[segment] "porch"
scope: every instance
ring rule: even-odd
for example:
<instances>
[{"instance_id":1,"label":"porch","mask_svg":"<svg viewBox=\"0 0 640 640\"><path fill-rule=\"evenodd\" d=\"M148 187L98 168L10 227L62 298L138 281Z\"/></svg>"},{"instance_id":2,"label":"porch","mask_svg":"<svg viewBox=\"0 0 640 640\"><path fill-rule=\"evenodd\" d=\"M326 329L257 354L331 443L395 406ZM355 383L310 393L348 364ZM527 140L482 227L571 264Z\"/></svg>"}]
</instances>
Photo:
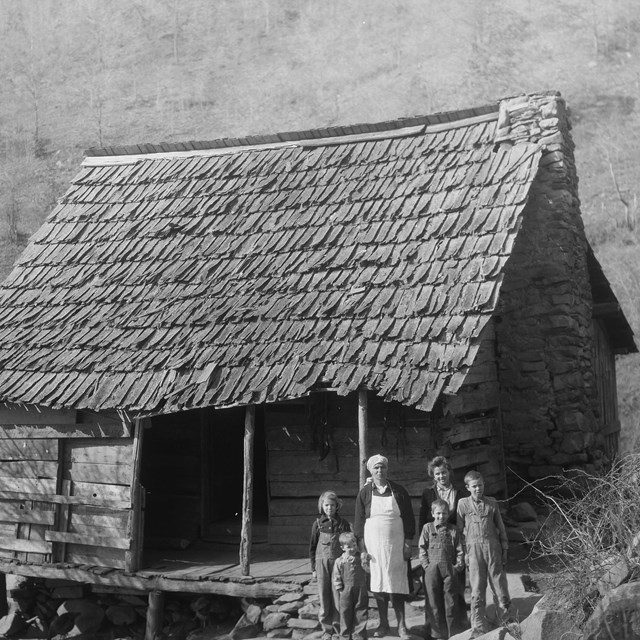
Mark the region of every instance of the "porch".
<instances>
[{"instance_id":1,"label":"porch","mask_svg":"<svg viewBox=\"0 0 640 640\"><path fill-rule=\"evenodd\" d=\"M156 550L148 552L143 569L133 572L108 567L67 563L40 564L23 561L1 559L0 572L31 577L70 580L89 585L101 591L108 589L144 594L156 591L201 594L213 594L238 597L275 598L286 593L301 592L311 577L308 557L300 553L288 554L280 548L261 543L253 544L250 575L243 577L239 559L239 545L200 541L178 552L174 549L166 551Z\"/></svg>"}]
</instances>

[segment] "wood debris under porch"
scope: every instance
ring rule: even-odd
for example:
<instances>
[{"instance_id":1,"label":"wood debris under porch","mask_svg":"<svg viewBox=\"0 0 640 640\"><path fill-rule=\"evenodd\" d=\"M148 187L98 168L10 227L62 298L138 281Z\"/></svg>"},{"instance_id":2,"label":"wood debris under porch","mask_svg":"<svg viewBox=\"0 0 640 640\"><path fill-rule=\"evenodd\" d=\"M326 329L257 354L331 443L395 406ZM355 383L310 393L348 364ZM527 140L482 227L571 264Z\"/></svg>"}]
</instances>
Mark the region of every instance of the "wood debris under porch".
<instances>
[{"instance_id":1,"label":"wood debris under porch","mask_svg":"<svg viewBox=\"0 0 640 640\"><path fill-rule=\"evenodd\" d=\"M238 559L238 546L201 542L177 555L174 549L169 554L159 551L151 552L145 562L145 568L135 572L96 566L62 563L45 565L9 560L0 560L0 572L26 576L72 580L80 583L146 592L159 591L225 595L237 597L275 598L286 593L301 592L310 579L310 566L308 557L291 557L268 546L257 545L253 548L250 575L244 577Z\"/></svg>"}]
</instances>

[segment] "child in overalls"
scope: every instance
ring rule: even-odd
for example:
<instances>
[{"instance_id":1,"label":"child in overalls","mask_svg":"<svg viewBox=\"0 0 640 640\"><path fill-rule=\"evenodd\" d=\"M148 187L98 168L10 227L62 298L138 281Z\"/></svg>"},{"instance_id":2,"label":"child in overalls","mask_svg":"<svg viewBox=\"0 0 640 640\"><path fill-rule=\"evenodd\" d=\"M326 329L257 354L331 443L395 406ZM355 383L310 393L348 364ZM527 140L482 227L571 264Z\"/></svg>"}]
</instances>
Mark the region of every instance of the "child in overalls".
<instances>
[{"instance_id":1,"label":"child in overalls","mask_svg":"<svg viewBox=\"0 0 640 640\"><path fill-rule=\"evenodd\" d=\"M309 548L312 573L313 577L317 579L320 605L319 614L319 621L323 631L322 640L331 640L331 635L339 633L339 618L335 603L335 596L332 585L332 572L335 561L342 553L339 541L340 533L351 532L351 526L349 522L341 517L338 513L342 503L334 491L325 491L320 497L318 503L318 511L320 516L313 522Z\"/></svg>"},{"instance_id":2,"label":"child in overalls","mask_svg":"<svg viewBox=\"0 0 640 640\"><path fill-rule=\"evenodd\" d=\"M482 475L476 471L469 471L464 478L470 497L459 500L457 513L458 519L458 528L463 532L471 587L471 610L470 614L472 627L471 638L476 638L489 630L486 618L486 597L487 581L491 587L498 606L498 616L506 617L511 603L504 566L507 562L508 548L508 541L505 527L496 500L484 496L484 483Z\"/></svg>"},{"instance_id":3,"label":"child in overalls","mask_svg":"<svg viewBox=\"0 0 640 640\"><path fill-rule=\"evenodd\" d=\"M457 606L459 592L458 581L458 574L464 567L464 553L461 536L456 526L448 522L449 508L447 502L441 499L435 499L431 505L431 512L434 520L424 525L419 539L419 558L425 573L426 601L426 611L428 622L431 628L431 636L432 640L445 639L457 632L458 618L462 615Z\"/></svg>"},{"instance_id":4,"label":"child in overalls","mask_svg":"<svg viewBox=\"0 0 640 640\"><path fill-rule=\"evenodd\" d=\"M367 587L367 578L366 574L369 570L367 555L360 553L356 537L353 533L343 533L338 537L343 553L335 562L333 570L333 585L337 595L337 600L340 622L340 637L345 640L366 640L366 629L369 599Z\"/></svg>"}]
</instances>

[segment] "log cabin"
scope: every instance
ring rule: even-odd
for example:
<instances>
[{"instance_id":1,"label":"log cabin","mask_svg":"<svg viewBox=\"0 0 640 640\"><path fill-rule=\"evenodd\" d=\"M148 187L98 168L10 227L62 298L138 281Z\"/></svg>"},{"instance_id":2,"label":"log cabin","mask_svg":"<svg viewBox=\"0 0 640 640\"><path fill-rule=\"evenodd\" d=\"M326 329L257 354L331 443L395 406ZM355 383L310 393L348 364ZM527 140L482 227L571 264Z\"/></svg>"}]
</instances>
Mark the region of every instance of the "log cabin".
<instances>
[{"instance_id":1,"label":"log cabin","mask_svg":"<svg viewBox=\"0 0 640 640\"><path fill-rule=\"evenodd\" d=\"M459 480L472 467L484 473L488 492L506 499L524 482L575 467L593 469L615 456L617 433L615 354L637 351L632 331L587 240L581 216L568 108L557 92L512 97L478 108L376 123L232 139L89 150L69 188L16 263L0 292L0 571L143 589L268 596L301 587L283 568L259 573L255 558L268 551L304 561L319 494L329 487L345 498L344 513L351 518L367 455L380 451L390 459L390 476L405 486L417 502L427 481L426 463L435 453L449 456ZM171 564L197 548L201 564ZM226 541L235 558L219 550Z\"/></svg>"}]
</instances>

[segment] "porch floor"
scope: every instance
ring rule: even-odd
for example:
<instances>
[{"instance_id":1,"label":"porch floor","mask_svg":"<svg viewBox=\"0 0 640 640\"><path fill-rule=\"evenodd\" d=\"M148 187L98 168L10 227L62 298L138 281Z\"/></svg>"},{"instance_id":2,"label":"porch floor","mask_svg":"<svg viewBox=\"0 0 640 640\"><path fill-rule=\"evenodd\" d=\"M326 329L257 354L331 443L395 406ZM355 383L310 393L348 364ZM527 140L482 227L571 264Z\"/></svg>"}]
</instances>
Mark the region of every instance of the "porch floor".
<instances>
[{"instance_id":1,"label":"porch floor","mask_svg":"<svg viewBox=\"0 0 640 640\"><path fill-rule=\"evenodd\" d=\"M191 580L202 581L214 576L230 580L247 580L242 574L239 562L239 548L237 544L223 544L215 542L200 541L184 550L149 550L144 553L143 568L136 573L142 576L162 575L168 579ZM311 580L309 557L298 553L292 553L277 546L261 543L252 545L250 569L250 578L259 579L273 579L296 583L302 585Z\"/></svg>"},{"instance_id":2,"label":"porch floor","mask_svg":"<svg viewBox=\"0 0 640 640\"><path fill-rule=\"evenodd\" d=\"M159 591L226 595L237 597L275 598L286 593L301 592L311 577L308 557L300 552L295 553L264 543L252 545L250 576L243 576L240 568L238 545L201 541L184 550L145 550L142 569L132 572L104 567L63 563L47 564L43 565L14 560L0 560L0 572L42 578L70 580L94 586L100 589L112 589L116 591L143 592Z\"/></svg>"}]
</instances>

